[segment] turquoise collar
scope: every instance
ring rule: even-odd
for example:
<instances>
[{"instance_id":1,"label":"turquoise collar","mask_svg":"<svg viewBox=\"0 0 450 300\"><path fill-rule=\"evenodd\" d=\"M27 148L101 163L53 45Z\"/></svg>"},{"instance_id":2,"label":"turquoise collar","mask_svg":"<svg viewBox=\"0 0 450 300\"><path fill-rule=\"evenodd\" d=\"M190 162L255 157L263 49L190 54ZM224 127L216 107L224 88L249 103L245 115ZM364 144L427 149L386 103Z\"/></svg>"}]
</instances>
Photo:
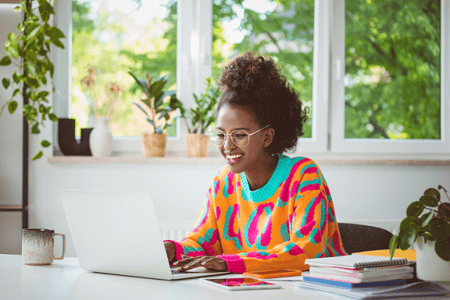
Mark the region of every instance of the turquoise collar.
<instances>
[{"instance_id":1,"label":"turquoise collar","mask_svg":"<svg viewBox=\"0 0 450 300\"><path fill-rule=\"evenodd\" d=\"M243 172L240 174L242 186L242 191L244 199L248 199L252 202L258 203L266 200L272 197L278 189L281 184L287 177L290 170L292 166L292 159L284 155L278 154L278 161L277 166L269 181L261 188L255 191L251 191L249 185L248 180Z\"/></svg>"}]
</instances>

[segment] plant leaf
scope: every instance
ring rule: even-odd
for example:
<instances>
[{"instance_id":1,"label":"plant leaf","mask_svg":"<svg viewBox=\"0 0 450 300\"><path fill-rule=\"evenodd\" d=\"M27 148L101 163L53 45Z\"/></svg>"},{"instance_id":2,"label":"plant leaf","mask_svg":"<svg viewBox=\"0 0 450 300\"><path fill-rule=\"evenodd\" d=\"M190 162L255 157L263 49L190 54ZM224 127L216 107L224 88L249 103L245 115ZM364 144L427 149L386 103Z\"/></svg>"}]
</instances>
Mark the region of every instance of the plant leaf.
<instances>
[{"instance_id":1,"label":"plant leaf","mask_svg":"<svg viewBox=\"0 0 450 300\"><path fill-rule=\"evenodd\" d=\"M39 159L43 156L43 152L41 151L39 151L31 160L33 161Z\"/></svg>"},{"instance_id":2,"label":"plant leaf","mask_svg":"<svg viewBox=\"0 0 450 300\"><path fill-rule=\"evenodd\" d=\"M418 229L418 224L415 223L414 220L415 217L407 217L403 219L400 225L400 230L406 230L410 228Z\"/></svg>"},{"instance_id":3,"label":"plant leaf","mask_svg":"<svg viewBox=\"0 0 450 300\"><path fill-rule=\"evenodd\" d=\"M135 76L131 71L127 72L132 76L142 89L146 95L147 93L148 95L148 91L147 87L143 81Z\"/></svg>"},{"instance_id":4,"label":"plant leaf","mask_svg":"<svg viewBox=\"0 0 450 300\"><path fill-rule=\"evenodd\" d=\"M63 32L59 29L55 27L49 27L45 32L46 35L53 39L56 39L65 38L65 36Z\"/></svg>"},{"instance_id":5,"label":"plant leaf","mask_svg":"<svg viewBox=\"0 0 450 300\"><path fill-rule=\"evenodd\" d=\"M433 188L431 188L427 189L424 193L424 195L432 196L436 198L438 200L440 200L440 193L437 189Z\"/></svg>"},{"instance_id":6,"label":"plant leaf","mask_svg":"<svg viewBox=\"0 0 450 300\"><path fill-rule=\"evenodd\" d=\"M42 147L46 147L45 148L50 146L52 144L46 140L43 140L41 143Z\"/></svg>"},{"instance_id":7,"label":"plant leaf","mask_svg":"<svg viewBox=\"0 0 450 300\"><path fill-rule=\"evenodd\" d=\"M442 189L446 192L448 191L443 187L444 186L438 185L438 188L439 190Z\"/></svg>"},{"instance_id":8,"label":"plant leaf","mask_svg":"<svg viewBox=\"0 0 450 300\"><path fill-rule=\"evenodd\" d=\"M31 25L30 26L28 30L29 34L27 36L28 41L27 43L27 47L33 41L35 37L42 27L39 24L35 23Z\"/></svg>"},{"instance_id":9,"label":"plant leaf","mask_svg":"<svg viewBox=\"0 0 450 300\"><path fill-rule=\"evenodd\" d=\"M31 129L31 133L34 134L39 134L40 132L39 127L38 129L39 123L35 123L32 127Z\"/></svg>"},{"instance_id":10,"label":"plant leaf","mask_svg":"<svg viewBox=\"0 0 450 300\"><path fill-rule=\"evenodd\" d=\"M0 61L0 66L7 66L11 64L11 58L8 56L4 56Z\"/></svg>"},{"instance_id":11,"label":"plant leaf","mask_svg":"<svg viewBox=\"0 0 450 300\"><path fill-rule=\"evenodd\" d=\"M56 39L52 38L51 40L50 38L50 42L54 44L56 46L62 49L65 49L65 47L62 42L58 39Z\"/></svg>"},{"instance_id":12,"label":"plant leaf","mask_svg":"<svg viewBox=\"0 0 450 300\"><path fill-rule=\"evenodd\" d=\"M22 76L14 72L12 76L13 80L16 84L19 84L21 77Z\"/></svg>"},{"instance_id":13,"label":"plant leaf","mask_svg":"<svg viewBox=\"0 0 450 300\"><path fill-rule=\"evenodd\" d=\"M40 0L39 11L41 17L44 22L48 22L50 17L50 15L55 13L53 8L51 4L46 2L41 2Z\"/></svg>"},{"instance_id":14,"label":"plant leaf","mask_svg":"<svg viewBox=\"0 0 450 300\"><path fill-rule=\"evenodd\" d=\"M435 197L426 195L423 195L419 200L420 203L426 205L426 206L435 207L437 206L439 202L438 201Z\"/></svg>"},{"instance_id":15,"label":"plant leaf","mask_svg":"<svg viewBox=\"0 0 450 300\"><path fill-rule=\"evenodd\" d=\"M399 235L399 246L401 250L405 250L411 247L415 241L416 237L416 230L413 228L409 228L406 230L400 230Z\"/></svg>"},{"instance_id":16,"label":"plant leaf","mask_svg":"<svg viewBox=\"0 0 450 300\"><path fill-rule=\"evenodd\" d=\"M133 102L133 104L137 106L146 116L148 115L146 110L141 107L140 104L136 103L138 102Z\"/></svg>"},{"instance_id":17,"label":"plant leaf","mask_svg":"<svg viewBox=\"0 0 450 300\"><path fill-rule=\"evenodd\" d=\"M450 261L450 250L449 252L450 246L450 238L443 241L439 241L439 240L435 242L435 251L437 255L441 258L446 261Z\"/></svg>"},{"instance_id":18,"label":"plant leaf","mask_svg":"<svg viewBox=\"0 0 450 300\"><path fill-rule=\"evenodd\" d=\"M432 219L434 215L433 212L428 212L430 213L425 214L421 217L422 223L422 225L420 226L424 227L428 225Z\"/></svg>"},{"instance_id":19,"label":"plant leaf","mask_svg":"<svg viewBox=\"0 0 450 300\"><path fill-rule=\"evenodd\" d=\"M49 119L54 122L57 122L58 120L58 118L55 114L51 113L49 115Z\"/></svg>"},{"instance_id":20,"label":"plant leaf","mask_svg":"<svg viewBox=\"0 0 450 300\"><path fill-rule=\"evenodd\" d=\"M10 80L7 78L3 78L2 81L3 86L6 90L10 85Z\"/></svg>"},{"instance_id":21,"label":"plant leaf","mask_svg":"<svg viewBox=\"0 0 450 300\"><path fill-rule=\"evenodd\" d=\"M450 224L443 220L439 218L435 218L431 220L430 225L430 233L438 240L442 241L447 240L450 236Z\"/></svg>"},{"instance_id":22,"label":"plant leaf","mask_svg":"<svg viewBox=\"0 0 450 300\"><path fill-rule=\"evenodd\" d=\"M395 250L397 247L398 241L398 237L397 235L393 235L391 238L389 246L390 258L391 262L393 257L394 256Z\"/></svg>"},{"instance_id":23,"label":"plant leaf","mask_svg":"<svg viewBox=\"0 0 450 300\"><path fill-rule=\"evenodd\" d=\"M162 90L166 84L168 80L168 77L166 76L164 77L159 78L151 84L150 90L150 94L153 96L158 95Z\"/></svg>"},{"instance_id":24,"label":"plant leaf","mask_svg":"<svg viewBox=\"0 0 450 300\"><path fill-rule=\"evenodd\" d=\"M11 101L8 105L8 110L10 114L13 114L17 108L18 107L18 103L15 100Z\"/></svg>"},{"instance_id":25,"label":"plant leaf","mask_svg":"<svg viewBox=\"0 0 450 300\"><path fill-rule=\"evenodd\" d=\"M450 203L441 203L438 207L438 212L442 215L448 217L446 218L450 218Z\"/></svg>"}]
</instances>

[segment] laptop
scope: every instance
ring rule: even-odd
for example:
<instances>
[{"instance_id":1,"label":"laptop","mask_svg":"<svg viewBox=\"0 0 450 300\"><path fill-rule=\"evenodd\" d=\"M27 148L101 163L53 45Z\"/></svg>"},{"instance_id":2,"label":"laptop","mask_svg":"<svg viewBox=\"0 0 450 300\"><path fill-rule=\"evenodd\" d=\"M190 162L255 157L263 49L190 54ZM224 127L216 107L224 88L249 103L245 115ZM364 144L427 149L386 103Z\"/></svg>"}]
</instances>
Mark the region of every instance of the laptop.
<instances>
[{"instance_id":1,"label":"laptop","mask_svg":"<svg viewBox=\"0 0 450 300\"><path fill-rule=\"evenodd\" d=\"M164 245L151 196L145 192L119 192L60 190L60 194L64 210L77 254L81 268L88 271L103 273L170 280L225 274L230 272L222 272L210 271L204 268L197 268L184 272L178 272L169 265Z\"/></svg>"}]
</instances>

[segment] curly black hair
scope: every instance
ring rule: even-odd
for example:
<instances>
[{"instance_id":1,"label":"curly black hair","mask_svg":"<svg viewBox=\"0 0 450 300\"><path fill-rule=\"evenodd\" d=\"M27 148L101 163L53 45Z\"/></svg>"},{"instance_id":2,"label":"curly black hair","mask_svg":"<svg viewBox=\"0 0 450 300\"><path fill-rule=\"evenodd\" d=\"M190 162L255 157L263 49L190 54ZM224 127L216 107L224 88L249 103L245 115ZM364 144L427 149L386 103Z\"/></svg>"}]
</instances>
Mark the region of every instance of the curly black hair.
<instances>
[{"instance_id":1,"label":"curly black hair","mask_svg":"<svg viewBox=\"0 0 450 300\"><path fill-rule=\"evenodd\" d=\"M271 155L284 153L295 149L297 144L298 138L303 135L303 125L307 118L309 107L302 108L302 103L297 92L287 82L286 77L280 73L280 70L271 57L253 56L252 53L248 52L235 58L225 67L220 76L218 83L223 92L218 102L216 113L217 111L217 115L221 107L225 104L233 106L236 105L245 107L255 115L256 119L262 127L270 124L275 131L274 140L268 148L268 150Z\"/></svg>"}]
</instances>

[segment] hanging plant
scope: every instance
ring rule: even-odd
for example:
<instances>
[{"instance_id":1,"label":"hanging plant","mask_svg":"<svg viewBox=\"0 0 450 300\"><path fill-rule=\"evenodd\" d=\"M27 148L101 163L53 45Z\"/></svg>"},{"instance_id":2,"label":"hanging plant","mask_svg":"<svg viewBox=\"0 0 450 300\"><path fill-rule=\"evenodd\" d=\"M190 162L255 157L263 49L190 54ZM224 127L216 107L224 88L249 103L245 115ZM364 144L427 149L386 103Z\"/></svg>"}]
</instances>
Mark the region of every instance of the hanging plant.
<instances>
[{"instance_id":1,"label":"hanging plant","mask_svg":"<svg viewBox=\"0 0 450 300\"><path fill-rule=\"evenodd\" d=\"M20 5L14 8L15 12L23 11L25 19L16 26L20 34L13 32L8 35L8 39L5 44L7 55L0 59L0 66L7 66L14 64L17 68L10 78L2 78L2 85L6 90L10 87L14 90L9 100L1 107L0 117L6 107L11 115L14 113L18 107L18 103L17 99L22 96L24 98L23 115L31 127L31 134L39 135L41 126L44 126L44 122L47 118L54 122L58 120L55 114L51 113L52 106L49 104L48 97L51 93L46 90L50 85L52 93L54 90L53 78L54 72L54 66L50 59L50 52L52 44L64 50L64 46L60 40L65 37L62 31L55 27L51 26L49 21L51 16L55 14L53 0L22 0ZM48 147L52 144L46 140L38 141L41 147ZM44 155L41 149L31 160L39 159Z\"/></svg>"}]
</instances>

